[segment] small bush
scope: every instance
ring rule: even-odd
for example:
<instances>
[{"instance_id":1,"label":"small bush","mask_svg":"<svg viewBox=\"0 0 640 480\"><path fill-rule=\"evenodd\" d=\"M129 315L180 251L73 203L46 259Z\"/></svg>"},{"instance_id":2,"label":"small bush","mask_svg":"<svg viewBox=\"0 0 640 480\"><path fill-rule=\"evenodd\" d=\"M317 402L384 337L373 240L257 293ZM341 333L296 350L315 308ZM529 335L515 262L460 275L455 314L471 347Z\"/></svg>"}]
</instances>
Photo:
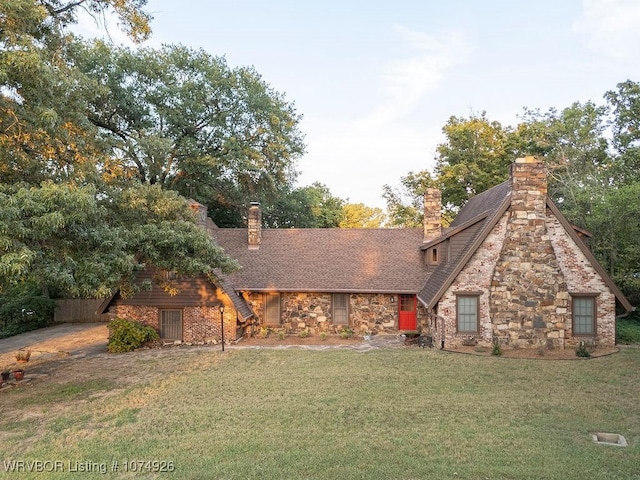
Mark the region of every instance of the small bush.
<instances>
[{"instance_id":1,"label":"small bush","mask_svg":"<svg viewBox=\"0 0 640 480\"><path fill-rule=\"evenodd\" d=\"M342 339L348 339L352 337L354 333L350 328L345 326L346 327L342 327L342 329L340 335Z\"/></svg>"},{"instance_id":2,"label":"small bush","mask_svg":"<svg viewBox=\"0 0 640 480\"><path fill-rule=\"evenodd\" d=\"M151 327L129 319L116 318L107 325L109 330L108 351L112 353L129 352L141 347L146 343L159 340L159 336L155 329Z\"/></svg>"},{"instance_id":3,"label":"small bush","mask_svg":"<svg viewBox=\"0 0 640 480\"><path fill-rule=\"evenodd\" d=\"M325 340L326 340L328 336L326 332L321 332L319 335L320 339L324 341Z\"/></svg>"},{"instance_id":4,"label":"small bush","mask_svg":"<svg viewBox=\"0 0 640 480\"><path fill-rule=\"evenodd\" d=\"M280 331L279 333L278 331L278 339L280 340L284 340L286 337L286 335L284 331Z\"/></svg>"},{"instance_id":5,"label":"small bush","mask_svg":"<svg viewBox=\"0 0 640 480\"><path fill-rule=\"evenodd\" d=\"M491 355L497 356L501 356L502 354L502 350L499 341L494 341L491 353Z\"/></svg>"},{"instance_id":6,"label":"small bush","mask_svg":"<svg viewBox=\"0 0 640 480\"><path fill-rule=\"evenodd\" d=\"M585 343L586 342L581 342L576 350L576 356L580 357L587 358L591 357L591 353L587 350Z\"/></svg>"},{"instance_id":7,"label":"small bush","mask_svg":"<svg viewBox=\"0 0 640 480\"><path fill-rule=\"evenodd\" d=\"M30 358L31 354L31 351L27 350L26 352L24 351L20 351L16 352L15 357L16 361L21 362L28 362Z\"/></svg>"},{"instance_id":8,"label":"small bush","mask_svg":"<svg viewBox=\"0 0 640 480\"><path fill-rule=\"evenodd\" d=\"M309 328L306 328L298 333L298 337L302 338L306 338L310 336L311 334Z\"/></svg>"}]
</instances>

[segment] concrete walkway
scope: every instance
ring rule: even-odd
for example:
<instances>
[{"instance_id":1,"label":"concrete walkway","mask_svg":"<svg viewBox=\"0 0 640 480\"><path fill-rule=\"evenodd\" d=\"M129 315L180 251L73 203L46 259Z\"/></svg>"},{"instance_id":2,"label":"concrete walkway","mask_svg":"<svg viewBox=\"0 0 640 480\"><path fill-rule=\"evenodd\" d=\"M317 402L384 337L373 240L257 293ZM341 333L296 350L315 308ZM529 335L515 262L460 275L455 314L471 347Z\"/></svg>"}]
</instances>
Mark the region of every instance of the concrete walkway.
<instances>
[{"instance_id":1,"label":"concrete walkway","mask_svg":"<svg viewBox=\"0 0 640 480\"><path fill-rule=\"evenodd\" d=\"M19 351L31 351L31 356L29 363L37 363L57 357L70 356L84 356L88 354L107 352L108 331L105 323L85 323L83 324L61 324L21 334L0 340L0 369L16 366L15 353Z\"/></svg>"}]
</instances>

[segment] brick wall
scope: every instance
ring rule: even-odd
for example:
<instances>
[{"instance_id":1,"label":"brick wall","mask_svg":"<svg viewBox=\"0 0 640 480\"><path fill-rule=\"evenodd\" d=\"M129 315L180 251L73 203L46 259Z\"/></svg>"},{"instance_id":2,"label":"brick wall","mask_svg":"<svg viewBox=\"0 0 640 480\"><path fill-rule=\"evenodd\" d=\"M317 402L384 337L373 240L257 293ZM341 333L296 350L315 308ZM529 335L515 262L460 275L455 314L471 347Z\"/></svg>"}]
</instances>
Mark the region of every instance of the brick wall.
<instances>
[{"instance_id":1,"label":"brick wall","mask_svg":"<svg viewBox=\"0 0 640 480\"><path fill-rule=\"evenodd\" d=\"M547 223L547 227L550 234L550 238L565 279L568 293L596 293L596 309L597 315L596 328L597 336L594 340L601 345L615 345L615 297L581 250L565 232L559 221L554 217L550 217ZM576 346L581 339L572 336L571 307L570 300L567 306L567 320L564 335L566 345Z\"/></svg>"},{"instance_id":2,"label":"brick wall","mask_svg":"<svg viewBox=\"0 0 640 480\"><path fill-rule=\"evenodd\" d=\"M438 306L438 321L432 318L430 331L434 339L434 344L440 346L444 338L446 347L454 348L461 345L466 339L475 338L481 344L489 345L492 341L493 329L490 312L491 308L490 297L494 270L504 243L507 224L506 214L495 226L443 296ZM483 292L479 297L479 306L480 316L479 326L480 332L476 335L457 333L456 310L456 292Z\"/></svg>"},{"instance_id":3,"label":"brick wall","mask_svg":"<svg viewBox=\"0 0 640 480\"><path fill-rule=\"evenodd\" d=\"M221 325L219 307L212 307L193 306L182 308L182 341L189 344L221 343ZM135 320L152 327L160 333L160 308L148 306L116 305L115 316ZM231 307L225 310L224 326L226 342L236 340L236 323L235 312Z\"/></svg>"}]
</instances>

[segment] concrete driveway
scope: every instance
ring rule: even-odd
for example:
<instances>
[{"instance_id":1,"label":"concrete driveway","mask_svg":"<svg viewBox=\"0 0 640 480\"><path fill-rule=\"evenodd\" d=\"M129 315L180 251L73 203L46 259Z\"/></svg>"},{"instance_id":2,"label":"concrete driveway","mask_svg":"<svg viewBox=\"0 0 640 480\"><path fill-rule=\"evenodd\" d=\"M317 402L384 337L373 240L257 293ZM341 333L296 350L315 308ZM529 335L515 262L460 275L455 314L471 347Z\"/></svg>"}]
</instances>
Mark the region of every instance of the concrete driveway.
<instances>
[{"instance_id":1,"label":"concrete driveway","mask_svg":"<svg viewBox=\"0 0 640 480\"><path fill-rule=\"evenodd\" d=\"M25 351L31 351L31 358L29 363L37 363L58 357L75 356L85 356L91 354L107 352L108 330L105 323L85 323L81 324L61 324L21 334L4 339L0 339L0 369L16 366L15 353L20 350Z\"/></svg>"}]
</instances>

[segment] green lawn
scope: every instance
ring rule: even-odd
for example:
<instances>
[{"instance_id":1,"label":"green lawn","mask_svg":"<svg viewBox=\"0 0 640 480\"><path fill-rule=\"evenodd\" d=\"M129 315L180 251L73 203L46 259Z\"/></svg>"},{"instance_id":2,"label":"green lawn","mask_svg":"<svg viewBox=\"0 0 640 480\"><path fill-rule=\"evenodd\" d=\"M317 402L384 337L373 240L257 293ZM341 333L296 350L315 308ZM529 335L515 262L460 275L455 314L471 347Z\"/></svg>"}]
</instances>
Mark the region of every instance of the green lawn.
<instances>
[{"instance_id":1,"label":"green lawn","mask_svg":"<svg viewBox=\"0 0 640 480\"><path fill-rule=\"evenodd\" d=\"M186 355L174 373L149 379L143 373L135 383L122 385L106 376L108 368L96 371L94 379L53 387L44 380L0 393L0 410L7 413L0 418L0 461L17 460L61 461L65 470L90 463L105 464L109 474L76 474L78 478L111 478L234 479L442 479L628 479L640 477L640 349L630 348L611 356L587 360L530 360L472 356L411 348L370 351L233 350L223 353L207 349ZM126 474L123 460L172 461L174 472L149 475L144 464L135 468L146 471ZM591 432L623 433L630 445L626 448L593 444ZM54 472L13 474L11 478L68 478L67 471L57 476ZM169 367L156 358L148 371ZM176 352L172 352L164 362L176 362ZM118 473L112 473L114 459L118 462ZM129 355L132 366L141 361Z\"/></svg>"}]
</instances>

